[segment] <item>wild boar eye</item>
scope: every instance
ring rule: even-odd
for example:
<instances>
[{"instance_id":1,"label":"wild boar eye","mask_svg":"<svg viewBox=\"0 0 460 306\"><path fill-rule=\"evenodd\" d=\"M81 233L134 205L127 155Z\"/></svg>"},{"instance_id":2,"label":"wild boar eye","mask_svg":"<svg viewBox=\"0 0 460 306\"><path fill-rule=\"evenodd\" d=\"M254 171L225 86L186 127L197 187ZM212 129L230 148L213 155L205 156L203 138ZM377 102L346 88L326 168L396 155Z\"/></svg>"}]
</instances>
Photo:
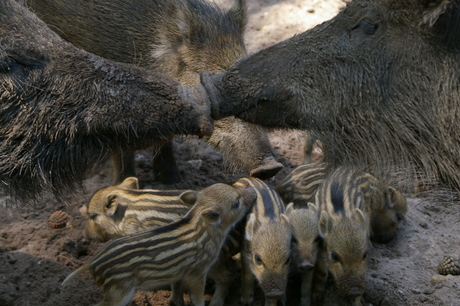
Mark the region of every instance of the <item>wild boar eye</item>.
<instances>
[{"instance_id":1,"label":"wild boar eye","mask_svg":"<svg viewBox=\"0 0 460 306\"><path fill-rule=\"evenodd\" d=\"M378 25L370 22L368 20L364 19L360 21L359 26L362 31L365 35L374 35L378 28Z\"/></svg>"},{"instance_id":2,"label":"wild boar eye","mask_svg":"<svg viewBox=\"0 0 460 306\"><path fill-rule=\"evenodd\" d=\"M257 265L262 265L263 263L262 259L261 258L261 257L257 254L254 255L254 260Z\"/></svg>"},{"instance_id":3,"label":"wild boar eye","mask_svg":"<svg viewBox=\"0 0 460 306\"><path fill-rule=\"evenodd\" d=\"M291 243L296 244L298 244L298 239L297 241L296 237L292 236L291 241Z\"/></svg>"},{"instance_id":4,"label":"wild boar eye","mask_svg":"<svg viewBox=\"0 0 460 306\"><path fill-rule=\"evenodd\" d=\"M334 252L333 253L332 251L330 256L332 261L336 262L340 262L340 258L338 254Z\"/></svg>"},{"instance_id":5,"label":"wild boar eye","mask_svg":"<svg viewBox=\"0 0 460 306\"><path fill-rule=\"evenodd\" d=\"M38 69L42 67L41 63L39 61L31 59L25 58L21 58L20 56L16 56L12 55L13 56L6 56L0 59L0 73L11 73L15 72L19 70L30 69Z\"/></svg>"},{"instance_id":6,"label":"wild boar eye","mask_svg":"<svg viewBox=\"0 0 460 306\"><path fill-rule=\"evenodd\" d=\"M22 69L26 66L15 60L14 59L9 57L6 57L0 60L0 73L11 73L19 69Z\"/></svg>"},{"instance_id":7,"label":"wild boar eye","mask_svg":"<svg viewBox=\"0 0 460 306\"><path fill-rule=\"evenodd\" d=\"M366 251L363 256L363 260L365 260L367 258L368 252Z\"/></svg>"}]
</instances>

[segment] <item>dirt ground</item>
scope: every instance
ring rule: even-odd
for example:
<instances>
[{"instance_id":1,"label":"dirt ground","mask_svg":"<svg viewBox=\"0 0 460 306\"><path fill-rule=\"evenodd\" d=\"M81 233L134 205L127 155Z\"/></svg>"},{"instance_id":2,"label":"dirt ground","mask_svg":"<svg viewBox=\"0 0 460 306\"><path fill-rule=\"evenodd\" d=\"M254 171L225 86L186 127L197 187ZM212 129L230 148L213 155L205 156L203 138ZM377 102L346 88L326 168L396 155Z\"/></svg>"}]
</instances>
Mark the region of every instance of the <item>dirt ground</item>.
<instances>
[{"instance_id":1,"label":"dirt ground","mask_svg":"<svg viewBox=\"0 0 460 306\"><path fill-rule=\"evenodd\" d=\"M51 197L45 197L33 206L14 203L6 196L0 197L0 207L5 212L0 215L0 305L22 306L35 305L90 305L100 301L101 295L88 272L82 275L63 288L60 284L68 274L92 258L103 245L83 238L84 220L78 211L79 207L85 204L96 190L110 184L111 168L108 162L97 167L89 174L85 184L86 191L82 194L72 194L66 202L59 202ZM446 194L434 198L413 194L405 194L408 198L408 214L399 229L397 237L388 244L374 244L370 254L366 276L367 287L364 297L367 305L460 305L460 276L440 276L437 272L437 265L444 255L460 256L459 196ZM248 49L251 53L290 37L334 16L344 3L340 0L249 0L249 22L246 37ZM221 155L202 141L190 138L178 137L175 142L177 159L184 179L180 184L167 186L152 182L150 152L142 151L137 154L138 174L142 188L169 189L200 189L217 182L232 183L243 174L229 173L223 168ZM280 161L285 165L284 169L267 182L274 185L302 161L302 133L295 131L270 131L270 139ZM155 292L138 292L131 305L168 305L169 290L159 290ZM47 222L49 215L57 210L62 210L72 216L65 228L51 229ZM287 305L299 305L298 280L292 279L289 284ZM327 292L325 305L348 305L337 294L332 281ZM228 297L228 305L239 305L239 286L235 283ZM263 305L263 300L259 289L255 305ZM207 291L207 301L212 293L211 286ZM230 1L219 0L226 5L230 5Z\"/></svg>"}]
</instances>

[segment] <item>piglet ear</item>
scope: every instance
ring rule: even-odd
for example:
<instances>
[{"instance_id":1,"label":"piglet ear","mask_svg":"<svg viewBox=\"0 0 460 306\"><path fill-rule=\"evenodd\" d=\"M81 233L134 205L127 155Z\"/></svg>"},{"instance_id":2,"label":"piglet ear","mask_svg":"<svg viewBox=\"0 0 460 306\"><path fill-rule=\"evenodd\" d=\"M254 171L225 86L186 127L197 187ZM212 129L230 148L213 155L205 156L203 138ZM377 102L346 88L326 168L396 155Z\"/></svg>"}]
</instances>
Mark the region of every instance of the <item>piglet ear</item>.
<instances>
[{"instance_id":1,"label":"piglet ear","mask_svg":"<svg viewBox=\"0 0 460 306\"><path fill-rule=\"evenodd\" d=\"M217 225L221 223L221 216L220 212L216 211L215 209L209 208L204 210L201 213L201 215L206 222L213 225Z\"/></svg>"},{"instance_id":2,"label":"piglet ear","mask_svg":"<svg viewBox=\"0 0 460 306\"><path fill-rule=\"evenodd\" d=\"M79 210L80 212L83 216L88 218L89 217L88 212L87 206L85 205L83 205Z\"/></svg>"},{"instance_id":3,"label":"piglet ear","mask_svg":"<svg viewBox=\"0 0 460 306\"><path fill-rule=\"evenodd\" d=\"M364 224L365 223L365 219L364 214L360 209L356 208L353 214L353 219L356 221Z\"/></svg>"},{"instance_id":4,"label":"piglet ear","mask_svg":"<svg viewBox=\"0 0 460 306\"><path fill-rule=\"evenodd\" d=\"M251 213L248 221L247 222L245 230L245 239L249 241L251 241L251 240L253 236L256 217L254 213Z\"/></svg>"},{"instance_id":5,"label":"piglet ear","mask_svg":"<svg viewBox=\"0 0 460 306\"><path fill-rule=\"evenodd\" d=\"M197 191L189 190L187 191L185 191L179 196L180 200L186 204L193 205L196 203L198 195L198 193Z\"/></svg>"},{"instance_id":6,"label":"piglet ear","mask_svg":"<svg viewBox=\"0 0 460 306\"><path fill-rule=\"evenodd\" d=\"M333 220L326 211L322 211L318 225L320 234L324 237L326 237L328 233L329 233L332 231L333 225Z\"/></svg>"},{"instance_id":7,"label":"piglet ear","mask_svg":"<svg viewBox=\"0 0 460 306\"><path fill-rule=\"evenodd\" d=\"M128 177L118 186L122 188L135 189L139 189L138 179L135 177Z\"/></svg>"},{"instance_id":8,"label":"piglet ear","mask_svg":"<svg viewBox=\"0 0 460 306\"><path fill-rule=\"evenodd\" d=\"M107 197L107 201L104 210L105 208L105 214L110 217L114 216L118 208L118 196L116 195L111 195Z\"/></svg>"},{"instance_id":9,"label":"piglet ear","mask_svg":"<svg viewBox=\"0 0 460 306\"><path fill-rule=\"evenodd\" d=\"M280 215L281 223L285 228L289 228L291 227L290 225L290 221L288 217L284 214L282 214Z\"/></svg>"},{"instance_id":10,"label":"piglet ear","mask_svg":"<svg viewBox=\"0 0 460 306\"><path fill-rule=\"evenodd\" d=\"M317 205L316 205L313 203L309 202L308 204L308 208L314 212L318 213L319 211Z\"/></svg>"},{"instance_id":11,"label":"piglet ear","mask_svg":"<svg viewBox=\"0 0 460 306\"><path fill-rule=\"evenodd\" d=\"M252 203L256 200L257 196L257 195L254 189L248 185L244 185L237 182L238 183L233 184L233 186L238 192L242 197L244 202L247 203Z\"/></svg>"},{"instance_id":12,"label":"piglet ear","mask_svg":"<svg viewBox=\"0 0 460 306\"><path fill-rule=\"evenodd\" d=\"M286 208L286 212L285 210L286 215L288 215L294 212L294 203L292 202L288 204Z\"/></svg>"}]
</instances>

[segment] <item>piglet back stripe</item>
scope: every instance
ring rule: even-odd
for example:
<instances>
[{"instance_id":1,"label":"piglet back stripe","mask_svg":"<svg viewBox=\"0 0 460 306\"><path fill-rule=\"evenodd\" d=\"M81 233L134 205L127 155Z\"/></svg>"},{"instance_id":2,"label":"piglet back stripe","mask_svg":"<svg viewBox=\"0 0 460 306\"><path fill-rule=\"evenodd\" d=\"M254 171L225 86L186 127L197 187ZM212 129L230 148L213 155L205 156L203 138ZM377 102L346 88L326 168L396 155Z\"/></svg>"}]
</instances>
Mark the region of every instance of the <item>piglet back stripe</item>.
<instances>
[{"instance_id":1,"label":"piglet back stripe","mask_svg":"<svg viewBox=\"0 0 460 306\"><path fill-rule=\"evenodd\" d=\"M264 216L269 219L277 218L280 214L284 212L284 204L281 198L277 192L270 186L266 184L261 180L256 178L244 178L257 194L257 198L256 205L253 206L253 211L260 217Z\"/></svg>"},{"instance_id":2,"label":"piglet back stripe","mask_svg":"<svg viewBox=\"0 0 460 306\"><path fill-rule=\"evenodd\" d=\"M125 193L136 197L142 197L144 196L153 197L157 196L161 198L162 197L178 197L185 191L183 190L159 190L139 189L124 189Z\"/></svg>"},{"instance_id":3,"label":"piglet back stripe","mask_svg":"<svg viewBox=\"0 0 460 306\"><path fill-rule=\"evenodd\" d=\"M170 231L178 229L182 227L186 228L186 225L190 223L190 218L183 218L162 227L155 228L125 236L114 240L108 243L104 248L91 262L91 268L95 268L111 258L118 256L124 252L133 248L133 246L138 247L142 245L147 246L153 243L154 240L157 245L163 241L171 240L171 237L162 237L161 234L167 233ZM189 226L186 231L191 232L195 229ZM182 236L185 233L181 233Z\"/></svg>"}]
</instances>

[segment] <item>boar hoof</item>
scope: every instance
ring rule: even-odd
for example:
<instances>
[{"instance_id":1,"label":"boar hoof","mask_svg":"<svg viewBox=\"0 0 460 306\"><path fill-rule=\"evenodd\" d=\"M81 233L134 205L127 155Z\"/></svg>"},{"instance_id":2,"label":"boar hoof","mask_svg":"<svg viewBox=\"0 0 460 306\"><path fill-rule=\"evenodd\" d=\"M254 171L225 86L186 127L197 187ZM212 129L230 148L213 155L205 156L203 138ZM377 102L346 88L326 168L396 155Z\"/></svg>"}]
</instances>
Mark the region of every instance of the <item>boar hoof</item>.
<instances>
[{"instance_id":1,"label":"boar hoof","mask_svg":"<svg viewBox=\"0 0 460 306\"><path fill-rule=\"evenodd\" d=\"M251 177L255 177L263 180L268 179L272 177L278 173L283 167L283 165L275 160L273 156L269 156L269 157L264 158L260 166L250 171L250 175Z\"/></svg>"}]
</instances>

